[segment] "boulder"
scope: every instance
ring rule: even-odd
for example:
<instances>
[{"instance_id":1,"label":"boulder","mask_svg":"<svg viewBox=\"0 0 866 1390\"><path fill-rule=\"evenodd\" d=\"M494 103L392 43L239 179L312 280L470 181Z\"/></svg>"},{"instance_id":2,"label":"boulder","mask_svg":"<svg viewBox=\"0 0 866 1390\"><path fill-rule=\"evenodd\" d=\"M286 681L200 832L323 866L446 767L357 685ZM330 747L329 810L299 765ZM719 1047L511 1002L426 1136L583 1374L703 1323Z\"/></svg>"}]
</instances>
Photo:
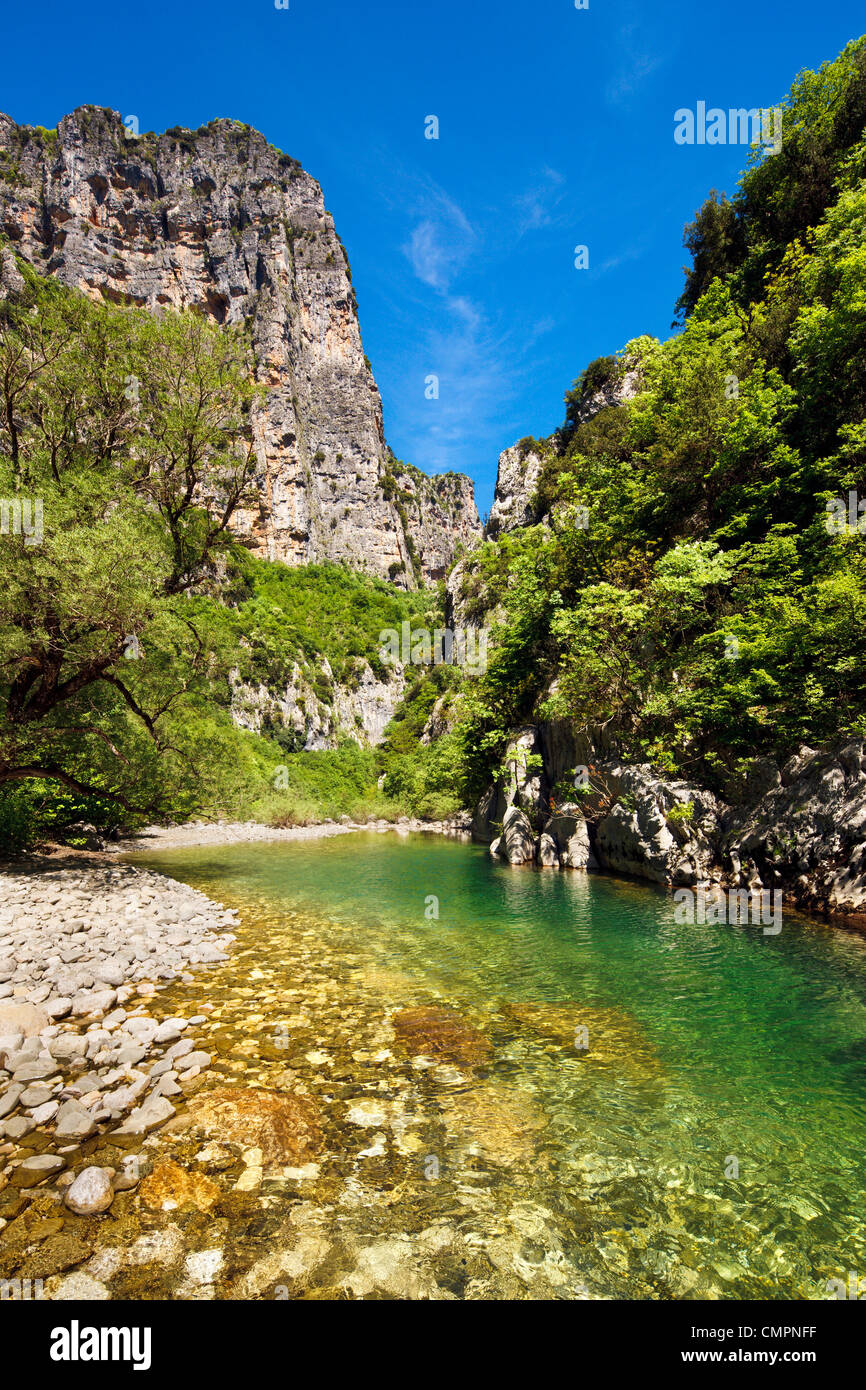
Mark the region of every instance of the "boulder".
<instances>
[{"instance_id":1,"label":"boulder","mask_svg":"<svg viewBox=\"0 0 866 1390\"><path fill-rule=\"evenodd\" d=\"M559 863L562 868L587 869L598 869L598 864L590 845L588 826L580 808L572 808L567 806L560 809L545 825L545 831L555 842L559 855Z\"/></svg>"},{"instance_id":2,"label":"boulder","mask_svg":"<svg viewBox=\"0 0 866 1390\"><path fill-rule=\"evenodd\" d=\"M138 1137L158 1128L174 1117L176 1111L169 1101L162 1096L151 1094L141 1107L131 1112L127 1118L113 1133L114 1138Z\"/></svg>"},{"instance_id":3,"label":"boulder","mask_svg":"<svg viewBox=\"0 0 866 1390\"><path fill-rule=\"evenodd\" d=\"M36 1185L51 1176L61 1171L65 1166L64 1159L60 1156L48 1154L38 1154L25 1160L14 1169L10 1177L11 1185L18 1188L27 1188Z\"/></svg>"},{"instance_id":4,"label":"boulder","mask_svg":"<svg viewBox=\"0 0 866 1390\"><path fill-rule=\"evenodd\" d=\"M545 830L539 838L536 853L536 860L540 867L544 867L556 869L560 869L560 855L556 840Z\"/></svg>"},{"instance_id":5,"label":"boulder","mask_svg":"<svg viewBox=\"0 0 866 1390\"><path fill-rule=\"evenodd\" d=\"M534 838L530 822L525 812L516 806L510 806L506 812L503 821L502 845L499 851L512 866L532 862L535 856Z\"/></svg>"},{"instance_id":6,"label":"boulder","mask_svg":"<svg viewBox=\"0 0 866 1390\"><path fill-rule=\"evenodd\" d=\"M12 1002L2 1001L0 1005L0 1035L20 1033L26 1038L37 1037L50 1023L50 1019L45 1009L40 1006L25 1002Z\"/></svg>"},{"instance_id":7,"label":"boulder","mask_svg":"<svg viewBox=\"0 0 866 1390\"><path fill-rule=\"evenodd\" d=\"M687 783L659 777L647 764L624 766L613 762L598 766L595 777L604 790L587 798L591 814L593 803L613 803L598 821L596 842L598 858L604 868L657 882L685 884L708 880L718 865L725 809L711 793Z\"/></svg>"},{"instance_id":8,"label":"boulder","mask_svg":"<svg viewBox=\"0 0 866 1390\"><path fill-rule=\"evenodd\" d=\"M67 1206L78 1215L86 1216L104 1212L111 1206L114 1196L112 1181L113 1174L110 1170L92 1166L82 1170L67 1189L64 1200Z\"/></svg>"},{"instance_id":9,"label":"boulder","mask_svg":"<svg viewBox=\"0 0 866 1390\"><path fill-rule=\"evenodd\" d=\"M55 1139L64 1142L77 1142L89 1138L96 1130L97 1126L90 1112L76 1100L69 1100L60 1107L57 1116L55 1131Z\"/></svg>"}]
</instances>

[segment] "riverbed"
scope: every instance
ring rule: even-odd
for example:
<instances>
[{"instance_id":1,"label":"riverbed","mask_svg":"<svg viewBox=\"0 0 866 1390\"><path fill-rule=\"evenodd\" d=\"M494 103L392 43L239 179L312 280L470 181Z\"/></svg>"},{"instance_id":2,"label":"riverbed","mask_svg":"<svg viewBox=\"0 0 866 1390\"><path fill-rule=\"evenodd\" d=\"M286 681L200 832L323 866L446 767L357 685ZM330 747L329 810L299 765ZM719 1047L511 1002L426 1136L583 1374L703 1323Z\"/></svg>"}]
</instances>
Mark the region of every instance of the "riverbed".
<instances>
[{"instance_id":1,"label":"riverbed","mask_svg":"<svg viewBox=\"0 0 866 1390\"><path fill-rule=\"evenodd\" d=\"M486 849L435 836L356 833L315 841L210 845L135 855L134 862L188 884L235 913L230 957L168 984L146 1004L154 1020L191 1017L210 1065L174 1100L177 1116L137 1145L138 1179L102 1214L80 1219L63 1209L63 1239L79 1242L81 1258L51 1280L48 1295L121 1298L820 1299L866 1261L866 940L786 912L778 935L754 926L677 923L672 896L644 884L598 874L541 872L493 863ZM107 1131L75 1161L123 1167L123 1152ZM39 1221L59 1219L46 1192Z\"/></svg>"},{"instance_id":2,"label":"riverbed","mask_svg":"<svg viewBox=\"0 0 866 1390\"><path fill-rule=\"evenodd\" d=\"M515 871L491 862L484 849L417 834L402 840L360 834L315 844L181 851L147 860L240 911L237 949L209 991L218 1013L209 1045L243 1083L290 1088L313 1097L326 1133L314 1177L280 1193L280 1202L311 1204L328 1236L329 1261L305 1286L319 1292L365 1286L363 1250L396 1240L397 1265L414 1268L413 1240L442 1247L418 1257L418 1288L466 1296L677 1298L827 1297L827 1282L866 1261L866 942L789 913L778 936L751 926L676 924L670 895L642 884L596 875Z\"/></svg>"}]
</instances>

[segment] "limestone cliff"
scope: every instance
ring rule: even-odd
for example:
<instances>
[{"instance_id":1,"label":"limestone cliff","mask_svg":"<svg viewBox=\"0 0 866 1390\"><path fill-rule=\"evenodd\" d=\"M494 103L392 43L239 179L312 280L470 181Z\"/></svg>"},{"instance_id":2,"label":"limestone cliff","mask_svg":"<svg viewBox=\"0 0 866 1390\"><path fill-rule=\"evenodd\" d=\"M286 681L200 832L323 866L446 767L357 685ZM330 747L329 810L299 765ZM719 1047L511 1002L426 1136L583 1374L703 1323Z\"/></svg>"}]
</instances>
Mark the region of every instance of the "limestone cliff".
<instances>
[{"instance_id":1,"label":"limestone cliff","mask_svg":"<svg viewBox=\"0 0 866 1390\"><path fill-rule=\"evenodd\" d=\"M821 752L804 746L781 767L768 757L755 758L745 782L727 788L724 800L702 787L655 772L650 765L623 762L610 746L610 729L594 729L590 736L578 732L568 720L525 725L511 737L504 759L505 775L482 794L472 821L473 839L490 844L491 853L512 863L536 862L542 867L602 868L672 886L721 884L751 891L779 889L793 906L849 918L861 925L866 918L866 741L857 738ZM571 788L570 802L560 799Z\"/></svg>"},{"instance_id":2,"label":"limestone cliff","mask_svg":"<svg viewBox=\"0 0 866 1390\"><path fill-rule=\"evenodd\" d=\"M381 744L385 730L405 690L406 680L403 668L399 663L382 678L378 677L367 662L359 659L350 681L343 683L336 682L329 662L323 657L317 667L319 678L317 687L306 678L296 662L286 686L280 690L242 680L236 671L231 678L231 715L238 726L257 733L275 734L285 747L308 750L336 749L347 737L366 747Z\"/></svg>"},{"instance_id":3,"label":"limestone cliff","mask_svg":"<svg viewBox=\"0 0 866 1390\"><path fill-rule=\"evenodd\" d=\"M254 130L233 120L217 120L194 132L180 129L132 136L117 112L86 105L62 119L56 131L18 125L0 113L0 228L33 267L89 294L149 308L194 306L222 324L245 324L253 337L259 376L268 393L256 421L258 504L236 516L236 531L257 553L292 564L340 560L406 587L441 577L459 546L474 543L480 528L469 479L452 475L400 485L412 500L389 495L393 461L385 443L380 395L363 351L348 261L317 182Z\"/></svg>"},{"instance_id":4,"label":"limestone cliff","mask_svg":"<svg viewBox=\"0 0 866 1390\"><path fill-rule=\"evenodd\" d=\"M503 451L499 456L495 492L486 528L486 536L494 539L502 532L525 526L536 524L541 519L533 503L533 496L537 487L542 467L542 458L536 447L523 448L520 443Z\"/></svg>"},{"instance_id":5,"label":"limestone cliff","mask_svg":"<svg viewBox=\"0 0 866 1390\"><path fill-rule=\"evenodd\" d=\"M504 450L499 457L495 492L485 532L488 538L494 539L502 533L518 528L533 525L546 520L535 499L545 456L559 454L563 448L564 438L562 432L556 432L546 440L538 441L528 438ZM574 408L573 425L586 423L602 410L618 407L632 399L640 388L640 373L635 363L627 359L611 366L609 377L596 386L588 385L579 404Z\"/></svg>"}]
</instances>

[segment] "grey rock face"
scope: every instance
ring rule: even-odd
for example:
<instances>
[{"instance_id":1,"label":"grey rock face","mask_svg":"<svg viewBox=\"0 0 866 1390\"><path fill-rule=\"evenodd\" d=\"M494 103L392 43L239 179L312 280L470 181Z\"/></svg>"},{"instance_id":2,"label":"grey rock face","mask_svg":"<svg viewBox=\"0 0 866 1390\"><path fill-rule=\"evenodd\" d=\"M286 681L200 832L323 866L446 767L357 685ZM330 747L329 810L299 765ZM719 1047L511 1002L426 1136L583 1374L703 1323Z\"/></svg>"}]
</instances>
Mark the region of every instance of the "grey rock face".
<instances>
[{"instance_id":1,"label":"grey rock face","mask_svg":"<svg viewBox=\"0 0 866 1390\"><path fill-rule=\"evenodd\" d=\"M536 854L536 858L539 866L556 869L560 869L560 855L556 840L546 829L539 838Z\"/></svg>"},{"instance_id":2,"label":"grey rock face","mask_svg":"<svg viewBox=\"0 0 866 1390\"><path fill-rule=\"evenodd\" d=\"M309 751L338 747L339 740L348 736L363 745L373 746L381 742L385 728L404 693L406 681L402 665L389 670L385 680L378 679L367 662L359 658L352 686L335 683L328 659L322 658L319 669L334 693L331 703L325 704L309 681L304 679L300 667L294 663L290 680L285 689L275 690L241 681L236 673L232 679L232 716L238 726L258 733L267 719L287 730L293 730L300 746Z\"/></svg>"},{"instance_id":3,"label":"grey rock face","mask_svg":"<svg viewBox=\"0 0 866 1390\"><path fill-rule=\"evenodd\" d=\"M607 814L600 817L597 827L598 856L603 867L662 883L691 884L708 880L717 862L724 808L710 793L682 782L658 778L648 765L627 766L606 763L599 766L598 777L613 805ZM588 815L599 805L597 796L588 798Z\"/></svg>"},{"instance_id":4,"label":"grey rock face","mask_svg":"<svg viewBox=\"0 0 866 1390\"><path fill-rule=\"evenodd\" d=\"M511 805L506 812L503 821L503 830L499 852L510 864L517 865L532 862L535 857L535 844L531 826L526 814L519 808Z\"/></svg>"},{"instance_id":5,"label":"grey rock face","mask_svg":"<svg viewBox=\"0 0 866 1390\"><path fill-rule=\"evenodd\" d=\"M384 437L380 396L363 352L348 262L318 184L293 159L270 146L262 135L233 120L217 120L198 130L129 136L118 113L89 105L73 112L48 136L0 114L0 148L15 176L0 183L0 222L18 251L39 270L87 293L158 310L194 306L221 324L249 324L266 401L256 421L258 503L235 515L235 529L257 553L292 564L326 560L345 561L410 589L421 579L441 578L459 543L472 544L481 531L469 480L452 474L433 479L392 468ZM0 267L0 291L14 292L17 269L8 256Z\"/></svg>"},{"instance_id":6,"label":"grey rock face","mask_svg":"<svg viewBox=\"0 0 866 1390\"><path fill-rule=\"evenodd\" d=\"M866 742L854 739L835 750L819 752L803 747L780 769L765 770L765 791L756 803L732 808L723 850L742 883L756 880L767 888L782 887L802 906L815 910L842 913L866 913Z\"/></svg>"},{"instance_id":7,"label":"grey rock face","mask_svg":"<svg viewBox=\"0 0 866 1390\"><path fill-rule=\"evenodd\" d=\"M546 804L542 770L533 765L540 755L537 727L526 726L514 732L507 747L504 760L506 775L482 794L471 823L472 837L477 841L490 842L498 836L509 808L515 806L523 810L529 823L539 825Z\"/></svg>"},{"instance_id":8,"label":"grey rock face","mask_svg":"<svg viewBox=\"0 0 866 1390\"><path fill-rule=\"evenodd\" d=\"M530 827L543 830L534 850L539 864L552 864L552 842L557 846L560 868L601 868L674 886L690 886L715 882L752 890L780 890L798 906L823 913L866 914L866 740L850 740L838 748L819 751L803 747L781 768L765 756L754 760L742 787L732 790L730 804L700 786L655 773L649 764L625 764L599 750L561 721L522 728L514 733L506 757L508 775L483 793L472 821L472 838L490 844L492 856L509 858L505 822L515 809L521 811ZM592 767L589 789L575 805L563 805L539 827L537 818L549 800L551 790L578 761ZM526 761L531 754L541 755L541 770Z\"/></svg>"},{"instance_id":9,"label":"grey rock face","mask_svg":"<svg viewBox=\"0 0 866 1390\"><path fill-rule=\"evenodd\" d=\"M572 808L567 806L562 808L546 823L545 832L553 841L559 854L558 867L581 869L598 869L598 864L590 844L587 823L580 808Z\"/></svg>"},{"instance_id":10,"label":"grey rock face","mask_svg":"<svg viewBox=\"0 0 866 1390\"><path fill-rule=\"evenodd\" d=\"M534 449L524 454L517 444L503 451L499 456L496 487L485 533L493 539L503 532L535 524L541 519L532 503L533 495L537 487L542 465L542 458Z\"/></svg>"},{"instance_id":11,"label":"grey rock face","mask_svg":"<svg viewBox=\"0 0 866 1390\"><path fill-rule=\"evenodd\" d=\"M534 525L545 519L533 499L538 486L543 463L542 454L535 448L515 444L502 452L499 457L495 493L485 532L486 537L495 538L502 533L521 527ZM586 398L578 414L579 422L583 424L603 409L622 405L632 399L639 389L639 374L635 367L626 367L621 377L612 380ZM545 444L545 448L555 452L560 447L554 434Z\"/></svg>"}]
</instances>

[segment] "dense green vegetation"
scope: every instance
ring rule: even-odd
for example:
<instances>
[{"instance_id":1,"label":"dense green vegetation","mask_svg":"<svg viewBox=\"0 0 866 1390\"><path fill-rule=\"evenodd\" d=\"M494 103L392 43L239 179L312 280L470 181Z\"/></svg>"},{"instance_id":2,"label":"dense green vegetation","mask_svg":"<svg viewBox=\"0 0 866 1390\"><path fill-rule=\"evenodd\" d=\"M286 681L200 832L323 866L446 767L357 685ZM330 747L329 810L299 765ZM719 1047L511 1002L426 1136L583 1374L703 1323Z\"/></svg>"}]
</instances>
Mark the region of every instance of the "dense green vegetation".
<instances>
[{"instance_id":1,"label":"dense green vegetation","mask_svg":"<svg viewBox=\"0 0 866 1390\"><path fill-rule=\"evenodd\" d=\"M486 676L465 691L451 744L454 773L464 798L471 798L496 767L510 729L532 717L567 717L588 731L605 723L625 756L644 758L717 786L730 786L757 753L787 754L800 740L820 744L849 732L866 734L866 543L857 528L828 529L828 502L866 493L866 42L860 39L819 72L799 77L785 105L783 150L777 155L757 153L733 201L711 197L685 235L695 258L681 302L684 330L665 343L639 337L617 355L591 363L566 397L566 419L560 431L540 445L544 463L535 501L542 523L481 546L467 565L463 591L470 619L493 621L494 651ZM593 414L586 408L602 388L620 386L628 370L637 373L633 398Z\"/></svg>"},{"instance_id":2,"label":"dense green vegetation","mask_svg":"<svg viewBox=\"0 0 866 1390\"><path fill-rule=\"evenodd\" d=\"M369 664L381 678L377 636L385 627L442 625L441 593L410 594L329 564L294 570L253 558L230 537L229 521L248 495L252 474L251 417L257 405L247 340L189 314L160 316L89 301L22 268L25 289L0 303L0 498L42 499L44 536L37 546L24 534L0 536L0 838L22 841L82 820L110 826L159 816L244 815L287 823L323 815L412 813L440 817L473 801L500 766L509 733L529 718L567 718L589 732L603 724L621 752L721 789L732 786L755 755L866 732L866 545L856 520L866 481L866 40L860 39L819 71L800 75L784 105L784 140L779 153L757 150L732 199L712 193L685 233L692 260L679 306L682 329L664 343L642 336L588 366L565 397L565 422L549 439L520 441L544 459L534 502L540 523L486 542L464 561L460 620L490 628L490 659L485 675L470 679L451 666L418 671L378 750L346 740L333 752L303 752L311 715L333 707L336 684L351 688ZM304 685L291 726L269 712L258 733L243 731L231 717L233 686L282 692L294 681ZM405 513L404 466L394 460L382 488ZM603 404L627 385L623 404ZM855 526L845 524L852 492Z\"/></svg>"},{"instance_id":3,"label":"dense green vegetation","mask_svg":"<svg viewBox=\"0 0 866 1390\"><path fill-rule=\"evenodd\" d=\"M355 744L316 757L302 752L304 738L271 718L266 738L235 727L231 707L232 680L284 690L295 664L318 706L331 705L334 681L351 687L364 655L382 676L377 654L379 631L424 615L432 596L409 595L332 565L293 570L256 560L240 548L226 529L236 507L249 496L252 473L250 415L256 404L248 342L191 314L155 316L88 299L40 277L22 262L23 289L0 302L0 496L6 504L0 547L0 837L14 844L82 821L108 827L160 816L247 814L292 819L364 808L381 812L377 767Z\"/></svg>"}]
</instances>

